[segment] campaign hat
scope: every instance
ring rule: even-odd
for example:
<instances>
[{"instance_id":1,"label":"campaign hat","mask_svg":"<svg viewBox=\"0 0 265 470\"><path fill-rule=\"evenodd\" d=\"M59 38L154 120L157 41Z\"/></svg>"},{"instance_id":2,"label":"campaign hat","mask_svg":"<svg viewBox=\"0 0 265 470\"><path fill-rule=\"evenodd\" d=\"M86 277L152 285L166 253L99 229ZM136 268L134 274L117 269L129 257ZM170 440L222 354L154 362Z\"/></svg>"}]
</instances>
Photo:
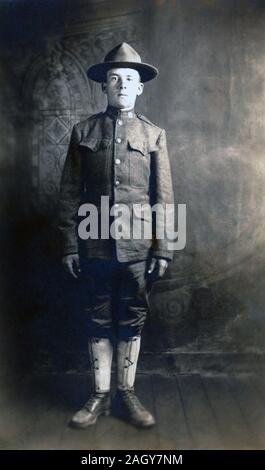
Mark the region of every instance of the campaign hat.
<instances>
[{"instance_id":1,"label":"campaign hat","mask_svg":"<svg viewBox=\"0 0 265 470\"><path fill-rule=\"evenodd\" d=\"M159 73L157 68L149 64L142 62L141 58L135 49L126 42L122 42L109 51L105 57L103 62L95 64L88 69L87 74L89 78L97 82L101 83L106 81L106 75L108 71L113 68L132 68L138 71L140 75L142 82L146 82L151 80L155 78Z\"/></svg>"}]
</instances>

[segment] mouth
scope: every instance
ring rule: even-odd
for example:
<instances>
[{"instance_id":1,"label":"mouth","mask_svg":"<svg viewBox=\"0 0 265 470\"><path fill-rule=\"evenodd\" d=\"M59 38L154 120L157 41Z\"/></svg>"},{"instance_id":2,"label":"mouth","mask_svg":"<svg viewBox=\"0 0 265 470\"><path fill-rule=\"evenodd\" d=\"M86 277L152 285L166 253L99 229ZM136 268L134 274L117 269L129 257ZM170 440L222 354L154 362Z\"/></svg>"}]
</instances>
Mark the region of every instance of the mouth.
<instances>
[{"instance_id":1,"label":"mouth","mask_svg":"<svg viewBox=\"0 0 265 470\"><path fill-rule=\"evenodd\" d=\"M129 95L125 94L118 94L119 97L127 97Z\"/></svg>"}]
</instances>

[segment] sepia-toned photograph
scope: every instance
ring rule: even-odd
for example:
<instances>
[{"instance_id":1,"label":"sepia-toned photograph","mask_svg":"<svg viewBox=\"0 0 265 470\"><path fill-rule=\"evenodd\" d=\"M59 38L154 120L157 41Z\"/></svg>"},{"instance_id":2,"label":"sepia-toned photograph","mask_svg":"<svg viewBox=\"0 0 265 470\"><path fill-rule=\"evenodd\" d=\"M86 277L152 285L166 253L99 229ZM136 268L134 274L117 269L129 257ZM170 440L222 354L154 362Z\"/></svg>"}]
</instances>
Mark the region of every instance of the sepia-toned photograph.
<instances>
[{"instance_id":1,"label":"sepia-toned photograph","mask_svg":"<svg viewBox=\"0 0 265 470\"><path fill-rule=\"evenodd\" d=\"M0 0L0 221L0 462L6 451L81 451L78 464L116 466L120 462L112 451L126 451L127 464L183 464L186 450L265 450L265 53L265 0Z\"/></svg>"}]
</instances>

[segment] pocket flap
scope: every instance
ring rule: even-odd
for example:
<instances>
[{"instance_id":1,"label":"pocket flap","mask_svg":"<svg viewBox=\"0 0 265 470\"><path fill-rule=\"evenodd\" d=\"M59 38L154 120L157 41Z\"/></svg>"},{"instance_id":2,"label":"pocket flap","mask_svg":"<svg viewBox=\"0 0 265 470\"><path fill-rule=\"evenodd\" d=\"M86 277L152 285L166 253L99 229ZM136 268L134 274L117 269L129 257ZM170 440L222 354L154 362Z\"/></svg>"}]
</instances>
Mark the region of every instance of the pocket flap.
<instances>
[{"instance_id":1,"label":"pocket flap","mask_svg":"<svg viewBox=\"0 0 265 470\"><path fill-rule=\"evenodd\" d=\"M89 148L91 151L95 152L101 149L103 149L107 148L111 144L111 140L109 139L104 138L102 139L90 137L89 137L82 139L79 144L81 146Z\"/></svg>"},{"instance_id":2,"label":"pocket flap","mask_svg":"<svg viewBox=\"0 0 265 470\"><path fill-rule=\"evenodd\" d=\"M129 140L128 138L128 145L129 149L138 151L139 152L143 155L146 155L157 150L158 150L158 148L156 144L153 144L148 141L134 138L130 138Z\"/></svg>"}]
</instances>

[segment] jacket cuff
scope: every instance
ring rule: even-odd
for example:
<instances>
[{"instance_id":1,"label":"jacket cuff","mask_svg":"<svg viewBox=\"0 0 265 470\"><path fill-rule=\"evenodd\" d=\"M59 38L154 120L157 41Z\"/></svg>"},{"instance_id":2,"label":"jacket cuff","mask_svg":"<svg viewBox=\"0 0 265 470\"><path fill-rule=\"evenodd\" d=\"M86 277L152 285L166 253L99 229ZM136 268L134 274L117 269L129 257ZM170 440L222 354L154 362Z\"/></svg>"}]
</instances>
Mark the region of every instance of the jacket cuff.
<instances>
[{"instance_id":1,"label":"jacket cuff","mask_svg":"<svg viewBox=\"0 0 265 470\"><path fill-rule=\"evenodd\" d=\"M72 254L78 254L79 251L77 246L74 244L70 245L70 244L68 245L64 245L61 250L61 255L64 256Z\"/></svg>"},{"instance_id":2,"label":"jacket cuff","mask_svg":"<svg viewBox=\"0 0 265 470\"><path fill-rule=\"evenodd\" d=\"M62 257L70 255L78 254L78 252L74 251L70 251L72 252L63 252Z\"/></svg>"},{"instance_id":3,"label":"jacket cuff","mask_svg":"<svg viewBox=\"0 0 265 470\"><path fill-rule=\"evenodd\" d=\"M153 250L152 253L152 257L156 258L160 258L168 260L169 262L173 260L174 254L172 250L172 252L160 250Z\"/></svg>"}]
</instances>

